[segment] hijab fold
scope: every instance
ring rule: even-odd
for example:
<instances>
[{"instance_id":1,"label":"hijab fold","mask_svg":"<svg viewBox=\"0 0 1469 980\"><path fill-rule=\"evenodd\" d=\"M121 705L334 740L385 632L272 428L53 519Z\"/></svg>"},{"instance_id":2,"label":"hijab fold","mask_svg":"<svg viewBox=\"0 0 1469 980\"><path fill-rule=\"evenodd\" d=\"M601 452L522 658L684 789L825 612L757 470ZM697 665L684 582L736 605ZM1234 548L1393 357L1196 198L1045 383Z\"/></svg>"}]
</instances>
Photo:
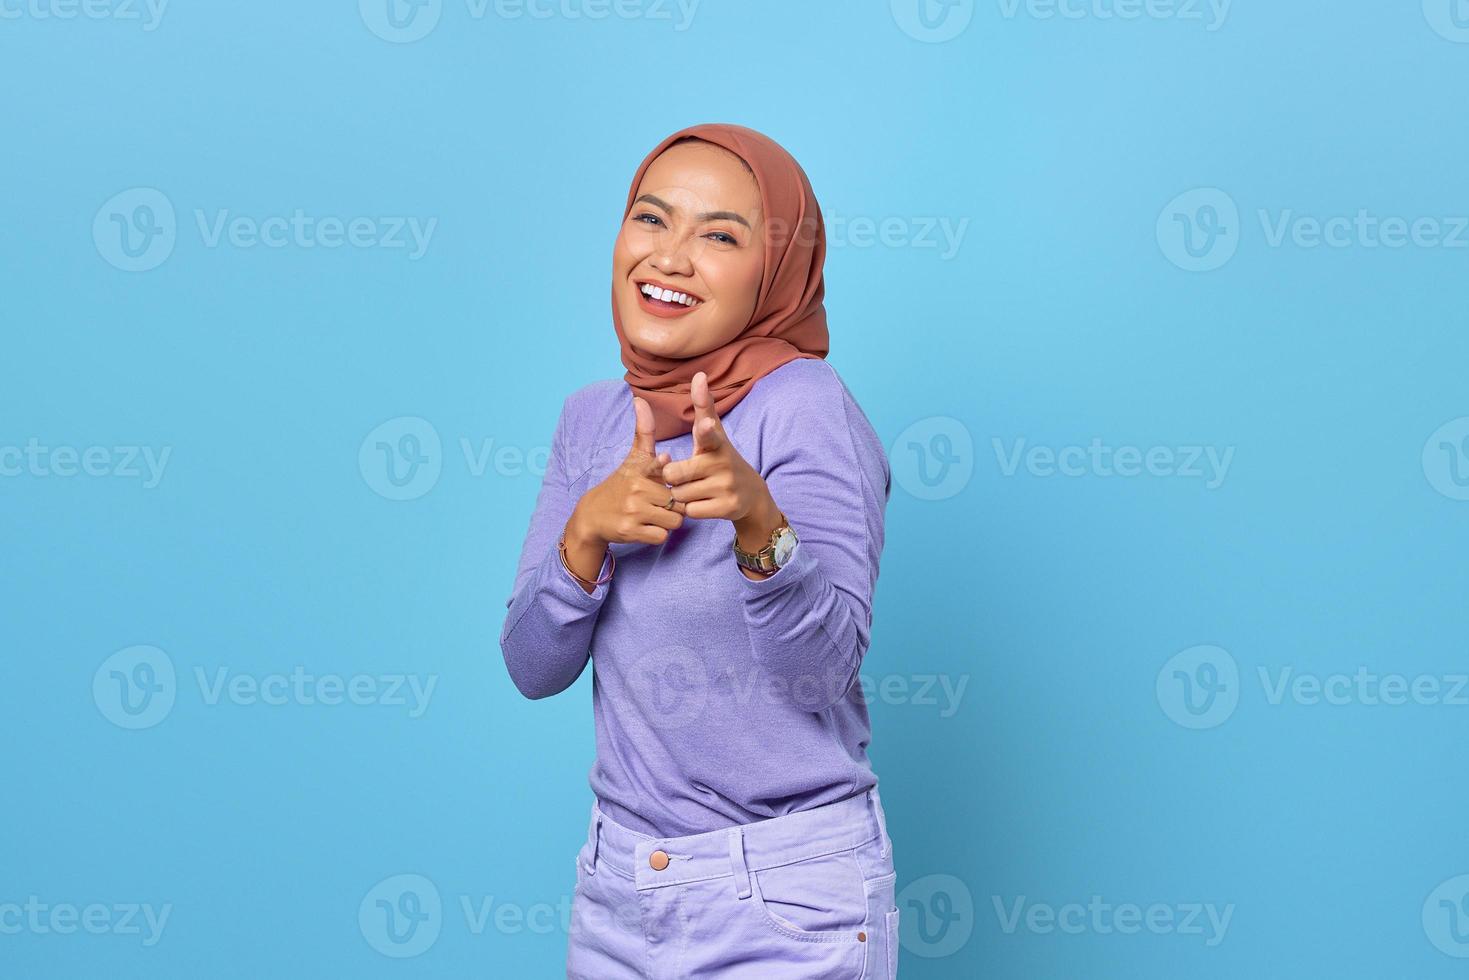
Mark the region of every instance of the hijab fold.
<instances>
[{"instance_id":1,"label":"hijab fold","mask_svg":"<svg viewBox=\"0 0 1469 980\"><path fill-rule=\"evenodd\" d=\"M764 268L754 312L748 325L738 336L714 350L686 359L669 358L641 351L631 346L618 314L616 292L624 284L613 282L613 318L628 386L651 405L657 441L691 432L694 412L689 395L694 374L705 371L718 414L722 416L747 394L758 379L795 358L826 358L829 346L824 299L823 267L826 248L824 222L807 174L783 147L759 132L739 125L710 123L691 126L669 135L644 158L632 180L623 217L624 223L633 206L641 180L651 163L674 142L690 135L724 148L742 158L753 172L759 188L764 226Z\"/></svg>"}]
</instances>

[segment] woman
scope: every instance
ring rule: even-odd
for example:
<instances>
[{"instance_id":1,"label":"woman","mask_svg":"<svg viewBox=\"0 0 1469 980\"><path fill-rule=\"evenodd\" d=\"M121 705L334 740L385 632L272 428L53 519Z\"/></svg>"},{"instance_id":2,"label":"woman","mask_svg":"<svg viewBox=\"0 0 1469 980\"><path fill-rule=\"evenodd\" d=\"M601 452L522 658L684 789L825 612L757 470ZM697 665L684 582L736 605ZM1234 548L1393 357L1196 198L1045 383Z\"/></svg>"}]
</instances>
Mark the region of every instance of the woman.
<instances>
[{"instance_id":1,"label":"woman","mask_svg":"<svg viewBox=\"0 0 1469 980\"><path fill-rule=\"evenodd\" d=\"M612 311L626 375L584 386L564 401L500 639L509 674L525 697L542 698L565 690L592 659L597 756L589 778L595 795L587 838L578 855L567 974L575 978L892 978L898 948L892 851L869 759L869 719L857 673L867 646L891 475L884 447L831 365L823 297L824 224L809 181L797 162L770 138L744 127L709 123L674 132L648 154L634 176L613 256Z\"/></svg>"}]
</instances>

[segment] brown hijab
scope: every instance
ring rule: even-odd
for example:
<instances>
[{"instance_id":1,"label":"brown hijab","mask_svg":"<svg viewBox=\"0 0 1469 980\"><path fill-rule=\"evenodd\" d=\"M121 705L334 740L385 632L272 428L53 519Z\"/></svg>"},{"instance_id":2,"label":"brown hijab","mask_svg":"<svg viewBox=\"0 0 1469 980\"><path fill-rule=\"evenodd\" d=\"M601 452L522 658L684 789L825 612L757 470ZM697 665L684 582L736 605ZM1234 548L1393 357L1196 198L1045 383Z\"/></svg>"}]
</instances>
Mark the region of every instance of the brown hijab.
<instances>
[{"instance_id":1,"label":"brown hijab","mask_svg":"<svg viewBox=\"0 0 1469 980\"><path fill-rule=\"evenodd\" d=\"M692 431L693 408L689 395L692 379L698 371L705 371L718 414L723 415L748 393L757 380L783 364L798 358L825 358L829 349L824 298L823 266L826 248L823 217L806 173L789 153L769 137L746 127L728 124L698 124L670 134L646 156L632 179L623 220L632 209L641 179L653 160L678 139L692 135L727 149L742 158L753 172L759 188L765 224L764 270L754 313L743 332L723 346L692 358L672 359L639 351L630 344L618 316L615 295L621 283L613 283L613 317L629 387L651 405L655 422L655 439L662 440Z\"/></svg>"}]
</instances>

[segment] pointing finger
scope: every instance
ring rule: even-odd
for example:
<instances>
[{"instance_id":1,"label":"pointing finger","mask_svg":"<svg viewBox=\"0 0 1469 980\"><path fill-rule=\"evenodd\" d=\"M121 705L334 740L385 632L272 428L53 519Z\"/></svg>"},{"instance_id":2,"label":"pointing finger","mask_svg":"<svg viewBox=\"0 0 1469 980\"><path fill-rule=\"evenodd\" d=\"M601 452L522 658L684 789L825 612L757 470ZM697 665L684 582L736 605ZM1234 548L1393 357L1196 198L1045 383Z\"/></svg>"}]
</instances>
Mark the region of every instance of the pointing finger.
<instances>
[{"instance_id":1,"label":"pointing finger","mask_svg":"<svg viewBox=\"0 0 1469 980\"><path fill-rule=\"evenodd\" d=\"M713 398L709 389L706 373L701 371L694 376L690 393L694 408L693 436L695 453L709 452L719 448L723 441L723 431Z\"/></svg>"},{"instance_id":2,"label":"pointing finger","mask_svg":"<svg viewBox=\"0 0 1469 980\"><path fill-rule=\"evenodd\" d=\"M651 407L641 396L634 396L635 433L632 448L645 453L652 458L656 452L656 446L654 436L654 419Z\"/></svg>"},{"instance_id":3,"label":"pointing finger","mask_svg":"<svg viewBox=\"0 0 1469 980\"><path fill-rule=\"evenodd\" d=\"M707 417L696 421L694 431L695 452L700 454L712 452L720 448L724 441L722 428L717 419Z\"/></svg>"}]
</instances>

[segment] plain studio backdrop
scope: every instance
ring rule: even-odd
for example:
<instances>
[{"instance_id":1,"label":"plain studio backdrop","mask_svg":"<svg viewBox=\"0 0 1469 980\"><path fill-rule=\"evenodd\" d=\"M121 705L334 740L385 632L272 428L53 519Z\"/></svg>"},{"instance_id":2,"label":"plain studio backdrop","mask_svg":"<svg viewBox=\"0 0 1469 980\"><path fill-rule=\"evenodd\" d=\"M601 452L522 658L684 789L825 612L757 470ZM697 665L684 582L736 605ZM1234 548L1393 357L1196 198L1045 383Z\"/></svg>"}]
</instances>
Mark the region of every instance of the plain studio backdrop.
<instances>
[{"instance_id":1,"label":"plain studio backdrop","mask_svg":"<svg viewBox=\"0 0 1469 980\"><path fill-rule=\"evenodd\" d=\"M777 138L809 172L827 219L831 359L888 447L894 479L864 682L898 869L904 978L1460 977L1469 948L1469 838L1464 834L1469 507L1469 342L1466 337L1469 12L1456 5L1091 0L823 3L562 0L290 3L2 0L0 11L0 733L0 977L552 977L560 974L593 753L589 671L564 695L532 704L509 683L496 638L561 400L588 381L622 376L608 302L611 251L629 177L659 138L694 121L741 122Z\"/></svg>"}]
</instances>

